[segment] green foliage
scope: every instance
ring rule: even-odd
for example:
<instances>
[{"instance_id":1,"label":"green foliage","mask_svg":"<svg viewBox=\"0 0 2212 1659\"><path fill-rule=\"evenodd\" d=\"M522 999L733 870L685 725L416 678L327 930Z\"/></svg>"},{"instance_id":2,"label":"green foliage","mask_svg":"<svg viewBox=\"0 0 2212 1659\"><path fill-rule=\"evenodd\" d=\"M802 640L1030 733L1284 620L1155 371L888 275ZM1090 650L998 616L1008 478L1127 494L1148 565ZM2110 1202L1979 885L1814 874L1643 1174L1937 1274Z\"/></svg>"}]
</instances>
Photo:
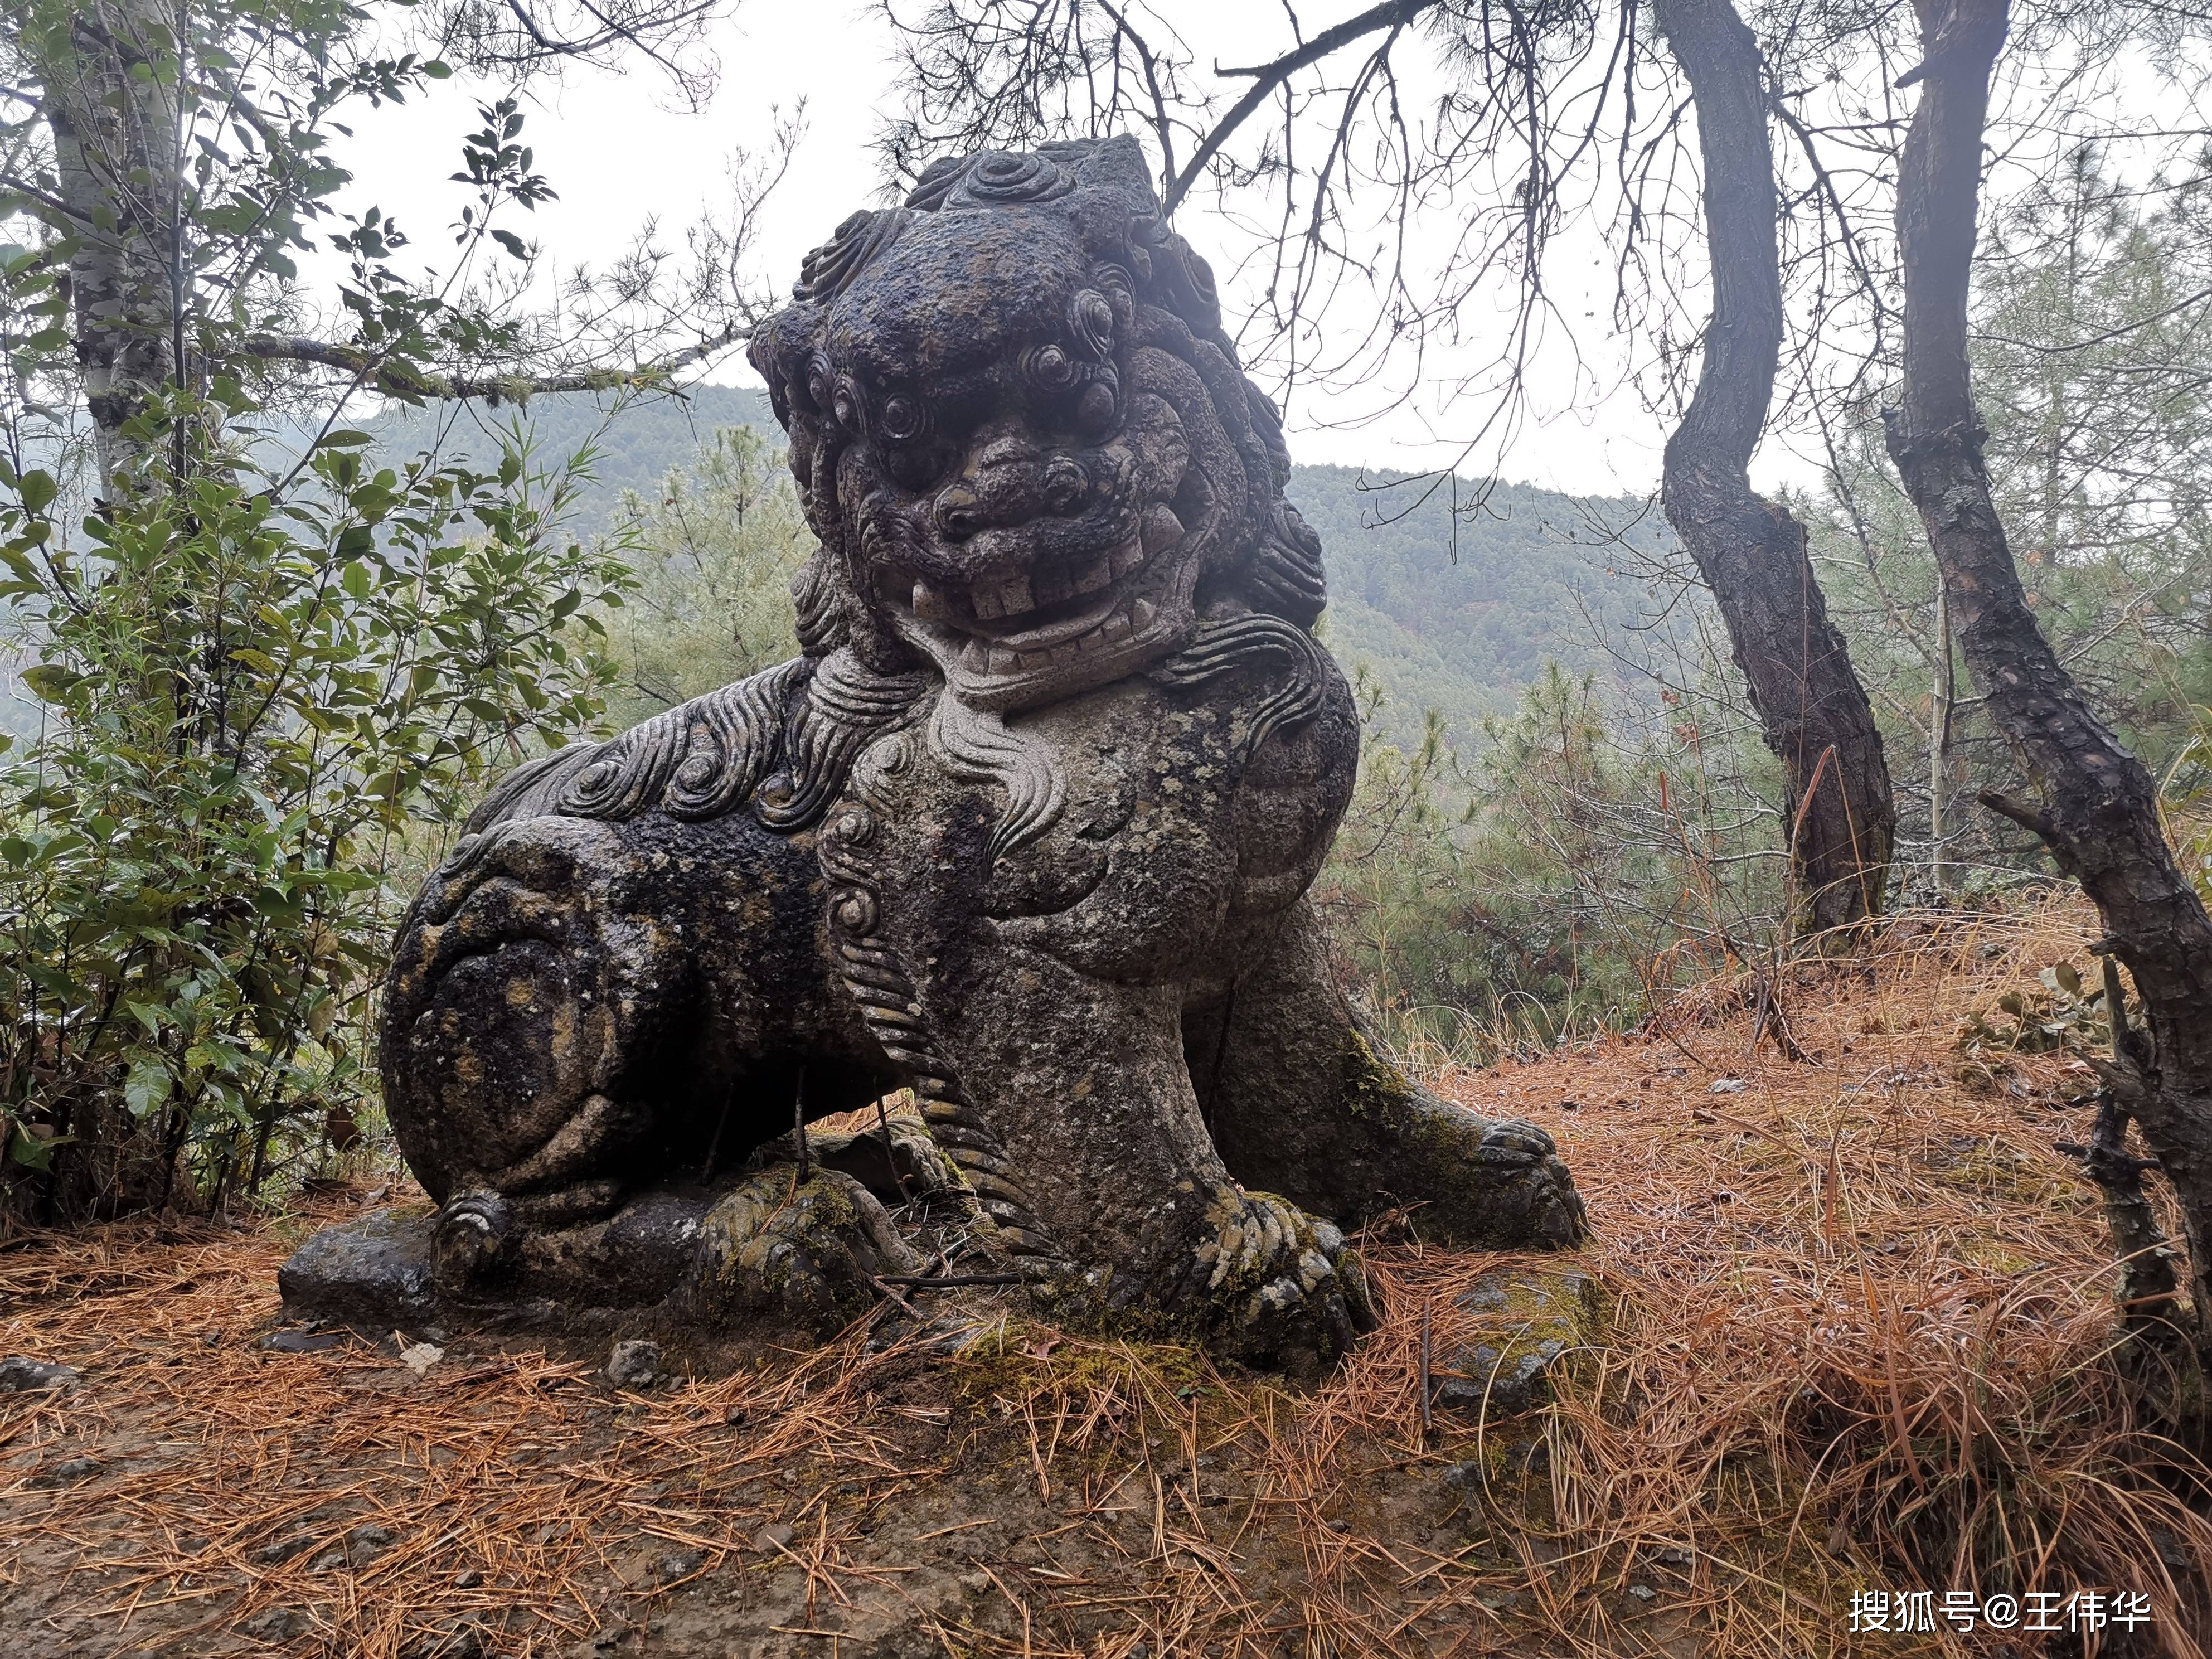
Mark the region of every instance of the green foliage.
<instances>
[{"instance_id":1,"label":"green foliage","mask_svg":"<svg viewBox=\"0 0 2212 1659\"><path fill-rule=\"evenodd\" d=\"M1604 669L1606 636L1637 618L1649 599L1645 583L1632 574L1672 539L1649 503L1625 498L1571 497L1525 485L1495 484L1479 504L1453 508L1470 484L1331 466L1295 466L1287 495L1323 539L1331 597L1322 633L1346 665L1364 665L1384 697L1378 714L1398 744L1421 744L1423 711L1437 711L1448 741L1464 751L1479 744L1486 720L1506 714L1552 661L1577 672Z\"/></svg>"},{"instance_id":2,"label":"green foliage","mask_svg":"<svg viewBox=\"0 0 2212 1659\"><path fill-rule=\"evenodd\" d=\"M1757 744L1747 731L1708 732L1674 704L1653 711L1601 695L1594 675L1572 675L1551 663L1510 715L1486 721L1482 750L1469 763L1454 754L1432 710L1421 745L1408 752L1389 741L1379 686L1363 675L1358 685L1368 730L1358 793L1316 892L1346 971L1399 1053L1478 1065L1522 1046L1547 1048L1579 1030L1632 1024L1644 1017L1662 989L1735 963L1776 927L1784 872L1771 812L1761 810L1744 774Z\"/></svg>"},{"instance_id":3,"label":"green foliage","mask_svg":"<svg viewBox=\"0 0 2212 1659\"><path fill-rule=\"evenodd\" d=\"M341 213L333 143L349 105L402 103L445 66L374 51L371 13L323 0L106 9L88 30L82 9L35 1L0 47L14 82L35 87L7 117L0 209L33 245L0 250L0 336L11 370L0 393L0 599L36 709L0 763L0 1200L34 1189L61 1215L167 1201L181 1174L210 1203L258 1182L296 1125L345 1121L368 1087L366 1030L402 868L431 852L496 767L595 725L611 679L605 623L633 582L620 541L587 545L568 532L591 453L544 471L512 436L474 464L423 452L374 459L345 402L367 384L404 400L450 383L440 363L498 367L527 355L529 332L505 307L515 285L471 281L471 261L529 252L494 216L547 200L513 95L483 106L455 176L471 186L451 273L419 277L408 236L379 208ZM299 263L319 237L341 262L335 295L349 337L299 343Z\"/></svg>"},{"instance_id":4,"label":"green foliage","mask_svg":"<svg viewBox=\"0 0 2212 1659\"><path fill-rule=\"evenodd\" d=\"M764 391L702 384L665 395L569 392L532 397L520 416L538 449L564 454L589 445L596 457L592 476L577 497L577 524L586 530L611 531L638 515L633 498L649 503L664 501L671 472L693 473L723 428L748 428L775 454L785 443ZM419 405L392 404L362 424L374 437L374 453L389 458L430 449L473 465L491 465L509 437L509 424L469 404L435 401Z\"/></svg>"},{"instance_id":5,"label":"green foliage","mask_svg":"<svg viewBox=\"0 0 2212 1659\"><path fill-rule=\"evenodd\" d=\"M47 732L0 769L0 1094L19 1160L41 1167L74 1138L112 1154L90 1183L102 1201L143 1200L189 1147L216 1176L255 1174L274 1125L357 1094L365 1062L356 1026L380 963L396 898L380 879L388 854L418 820L450 821L498 763L594 720L607 672L600 617L630 580L617 555L585 549L561 533L564 481L526 475L520 455L490 475L422 459L401 471L365 465L353 434L331 434L289 488L215 453L182 477L156 467L127 503L85 518L76 550L53 516L51 478L0 467L0 555L12 576L4 592L43 618L40 663L25 677L47 708ZM231 404L179 404L162 414L205 432L252 410L235 391ZM148 1125L143 1135L117 1136L118 1115Z\"/></svg>"},{"instance_id":6,"label":"green foliage","mask_svg":"<svg viewBox=\"0 0 2212 1659\"><path fill-rule=\"evenodd\" d=\"M793 606L789 585L815 545L781 455L758 431L740 426L716 431L691 468L672 470L650 498L629 492L619 523L637 574L637 591L615 635L625 684L620 712L633 721L773 665L795 653Z\"/></svg>"},{"instance_id":7,"label":"green foliage","mask_svg":"<svg viewBox=\"0 0 2212 1659\"><path fill-rule=\"evenodd\" d=\"M2189 738L2165 776L2169 831L2176 843L2183 867L2208 905L2212 905L2212 708L2195 708Z\"/></svg>"},{"instance_id":8,"label":"green foliage","mask_svg":"<svg viewBox=\"0 0 2212 1659\"><path fill-rule=\"evenodd\" d=\"M2148 192L2110 176L2087 148L1997 216L1978 261L1972 356L1993 487L2029 601L2043 629L2094 706L2155 772L2172 770L2192 740L2192 706L2212 701L2212 638L2203 623L2212 602L2212 399L2201 367L2212 325L2212 183L2200 175ZM2039 850L2024 833L1973 805L1981 789L2019 790L2017 763L1974 703L1963 667L1945 668L1936 622L1935 574L1918 518L1896 487L1873 412L1846 435L1823 498L1802 503L1820 579L1880 716L1905 821L1899 859L1910 883L1923 878L1932 791L1942 801L1948 864L1971 890L2005 884L2042 865ZM1960 706L1933 746L1938 687L1954 684Z\"/></svg>"}]
</instances>

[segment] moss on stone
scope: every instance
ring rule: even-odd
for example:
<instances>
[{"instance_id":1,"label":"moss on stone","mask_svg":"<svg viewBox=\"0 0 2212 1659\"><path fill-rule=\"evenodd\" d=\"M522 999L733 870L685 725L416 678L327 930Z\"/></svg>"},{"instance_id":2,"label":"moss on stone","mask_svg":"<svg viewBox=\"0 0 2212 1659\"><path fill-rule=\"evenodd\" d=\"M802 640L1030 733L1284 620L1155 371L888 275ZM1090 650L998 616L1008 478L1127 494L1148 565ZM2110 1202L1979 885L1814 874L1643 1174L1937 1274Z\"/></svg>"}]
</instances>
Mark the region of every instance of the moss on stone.
<instances>
[{"instance_id":1,"label":"moss on stone","mask_svg":"<svg viewBox=\"0 0 2212 1659\"><path fill-rule=\"evenodd\" d=\"M1409 1109L1418 1093L1413 1085L1399 1069L1377 1055L1363 1033L1347 1026L1345 1046L1340 1055L1340 1089L1348 1110L1356 1117L1372 1120L1391 1128L1415 1115Z\"/></svg>"},{"instance_id":2,"label":"moss on stone","mask_svg":"<svg viewBox=\"0 0 2212 1659\"><path fill-rule=\"evenodd\" d=\"M1605 1317L1601 1295L1591 1275L1572 1267L1519 1266L1486 1274L1458 1299L1461 1310L1475 1316L1472 1330L1442 1364L1437 1402L1441 1408L1502 1417L1523 1413L1550 1401L1558 1375L1578 1370L1589 1352L1603 1340Z\"/></svg>"}]
</instances>

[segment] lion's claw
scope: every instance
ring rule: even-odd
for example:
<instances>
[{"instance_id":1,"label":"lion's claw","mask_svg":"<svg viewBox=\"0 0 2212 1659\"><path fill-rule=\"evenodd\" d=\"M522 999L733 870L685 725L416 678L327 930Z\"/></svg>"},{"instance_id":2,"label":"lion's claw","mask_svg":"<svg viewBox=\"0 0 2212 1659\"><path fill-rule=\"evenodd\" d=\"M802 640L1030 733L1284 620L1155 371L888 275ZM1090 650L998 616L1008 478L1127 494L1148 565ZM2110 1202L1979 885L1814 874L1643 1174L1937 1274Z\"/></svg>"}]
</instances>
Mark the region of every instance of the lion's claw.
<instances>
[{"instance_id":1,"label":"lion's claw","mask_svg":"<svg viewBox=\"0 0 2212 1659\"><path fill-rule=\"evenodd\" d=\"M1315 1218L1276 1195L1231 1189L1218 1194L1206 1213L1210 1231L1193 1252L1187 1294L1198 1300L1202 1334L1217 1352L1251 1364L1310 1374L1324 1369L1348 1351L1358 1335L1376 1327L1377 1320L1360 1260L1336 1227Z\"/></svg>"}]
</instances>

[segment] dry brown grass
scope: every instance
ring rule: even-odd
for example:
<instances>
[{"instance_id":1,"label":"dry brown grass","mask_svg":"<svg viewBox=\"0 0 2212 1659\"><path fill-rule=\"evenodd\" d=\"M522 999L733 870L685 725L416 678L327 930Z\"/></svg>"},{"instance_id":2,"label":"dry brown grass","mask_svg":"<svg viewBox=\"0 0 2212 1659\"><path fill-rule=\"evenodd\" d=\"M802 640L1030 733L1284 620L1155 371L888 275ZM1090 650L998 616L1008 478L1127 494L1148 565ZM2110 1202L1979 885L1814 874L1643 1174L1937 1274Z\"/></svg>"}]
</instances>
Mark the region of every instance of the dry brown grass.
<instances>
[{"instance_id":1,"label":"dry brown grass","mask_svg":"<svg viewBox=\"0 0 2212 1659\"><path fill-rule=\"evenodd\" d=\"M1747 1054L1749 1020L1730 986L1683 1003L1658 1032L1443 1080L1468 1105L1531 1116L1559 1135L1600 1230L1584 1261L1610 1293L1611 1343L1574 1365L1559 1404L1529 1420L1419 1430L1419 1313L1432 1309L1440 1352L1467 1324L1455 1297L1500 1259L1397 1243L1370 1250L1389 1317L1338 1376L1310 1393L1218 1373L1177 1349L1073 1340L967 1297L988 1333L956 1358L847 1340L811 1352L764 1352L726 1375L641 1396L613 1396L580 1360L514 1345L461 1342L424 1379L367 1349L276 1355L246 1340L275 1315L274 1267L311 1217L239 1235L121 1227L66 1240L19 1240L0 1260L0 1351L64 1358L86 1371L70 1397L0 1397L0 1622L21 1655L278 1649L321 1654L591 1653L594 1632L623 1635L623 1653L1072 1656L1754 1655L2029 1651L2021 1635L1852 1636L1846 1613L1854 1589L2142 1589L2157 1606L2146 1652L2200 1652L2212 1528L2179 1497L2197 1466L2150 1429L2140 1391L2110 1359L2109 1271L2093 1199L2051 1141L2083 1130L2078 1063L2061 1053L1967 1066L1952 1042L1958 1021L2062 957L2083 963L2081 913L2064 906L2013 919L1907 921L1861 963L1801 970L1786 995L1808 1065ZM358 1566L328 1559L363 1524L392 1539ZM33 1485L65 1457L102 1465L73 1485Z\"/></svg>"}]
</instances>

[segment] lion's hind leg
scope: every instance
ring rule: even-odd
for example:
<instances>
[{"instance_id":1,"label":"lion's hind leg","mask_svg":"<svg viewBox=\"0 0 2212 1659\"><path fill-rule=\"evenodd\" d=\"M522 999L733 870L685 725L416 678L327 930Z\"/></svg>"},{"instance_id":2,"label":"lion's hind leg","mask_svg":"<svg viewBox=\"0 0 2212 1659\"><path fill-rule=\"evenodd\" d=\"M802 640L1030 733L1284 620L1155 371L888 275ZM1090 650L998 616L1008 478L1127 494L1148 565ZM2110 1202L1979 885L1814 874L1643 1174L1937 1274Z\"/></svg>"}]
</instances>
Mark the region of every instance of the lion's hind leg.
<instances>
[{"instance_id":1,"label":"lion's hind leg","mask_svg":"<svg viewBox=\"0 0 2212 1659\"><path fill-rule=\"evenodd\" d=\"M611 827L573 818L545 817L497 826L464 865L441 872L423 890L402 931L387 985L381 1056L387 1112L410 1166L449 1212L440 1230L441 1279L467 1279L511 1257L514 1230L572 1225L611 1212L623 1193L622 1155L652 1128L653 1091L640 1066L659 1042L688 988L679 957L663 932L625 913L619 882L628 866Z\"/></svg>"}]
</instances>

